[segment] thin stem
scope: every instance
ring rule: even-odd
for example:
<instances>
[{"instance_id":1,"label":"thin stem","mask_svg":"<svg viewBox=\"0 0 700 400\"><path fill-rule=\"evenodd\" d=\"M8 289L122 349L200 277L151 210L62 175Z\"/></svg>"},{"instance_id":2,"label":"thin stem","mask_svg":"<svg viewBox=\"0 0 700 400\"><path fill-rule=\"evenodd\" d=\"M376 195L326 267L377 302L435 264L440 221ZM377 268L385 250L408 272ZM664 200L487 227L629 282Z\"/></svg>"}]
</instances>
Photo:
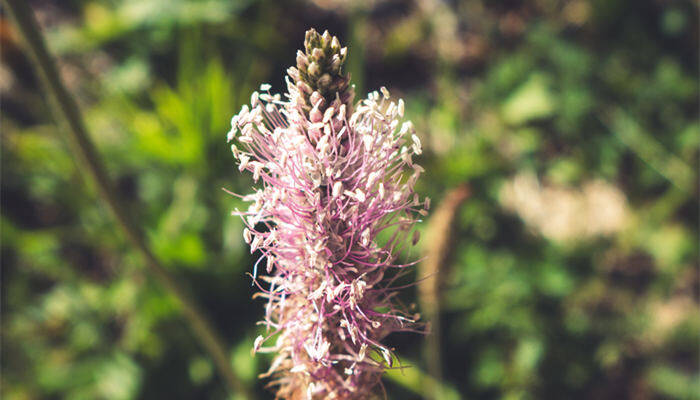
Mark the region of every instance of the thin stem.
<instances>
[{"instance_id":1,"label":"thin stem","mask_svg":"<svg viewBox=\"0 0 700 400\"><path fill-rule=\"evenodd\" d=\"M423 395L428 399L443 399L445 394L442 385L441 333L442 334L440 317L442 286L452 247L452 240L454 233L455 217L463 204L470 195L470 188L466 183L453 188L448 192L431 218L426 232L431 241L427 243L424 250L425 258L419 267L420 276L427 278L419 284L418 295L422 312L431 325L431 331L427 338L424 351L428 372L432 379L425 382Z\"/></svg>"},{"instance_id":2,"label":"thin stem","mask_svg":"<svg viewBox=\"0 0 700 400\"><path fill-rule=\"evenodd\" d=\"M14 20L25 41L36 71L49 95L51 108L56 117L64 126L69 135L73 150L82 163L98 190L99 194L105 202L128 239L144 259L149 270L161 285L178 300L194 334L211 356L224 382L232 393L241 393L247 398L253 398L249 390L234 373L223 341L215 331L211 323L189 293L159 262L145 243L142 232L129 217L123 204L118 198L115 188L94 145L90 139L78 106L66 88L59 75L55 64L47 49L33 14L26 0L4 0L7 9Z\"/></svg>"}]
</instances>

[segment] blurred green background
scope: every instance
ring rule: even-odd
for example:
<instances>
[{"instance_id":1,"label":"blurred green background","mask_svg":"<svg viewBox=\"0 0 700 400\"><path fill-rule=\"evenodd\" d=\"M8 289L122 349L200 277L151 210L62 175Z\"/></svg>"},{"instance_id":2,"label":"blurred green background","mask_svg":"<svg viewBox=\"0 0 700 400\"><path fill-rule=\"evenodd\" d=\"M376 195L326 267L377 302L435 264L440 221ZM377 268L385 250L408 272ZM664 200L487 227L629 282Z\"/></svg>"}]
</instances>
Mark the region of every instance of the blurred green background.
<instances>
[{"instance_id":1,"label":"blurred green background","mask_svg":"<svg viewBox=\"0 0 700 400\"><path fill-rule=\"evenodd\" d=\"M441 287L439 353L441 399L699 399L698 165L700 140L698 117L698 9L695 1L647 0L496 0L229 1L223 0L31 0L31 4L68 87L78 99L92 135L128 207L144 229L155 253L192 291L227 342L236 374L262 399L273 396L255 376L266 369L270 358L249 355L264 308L250 284L251 257L241 235L243 224L229 212L243 204L220 189L248 193L253 181L237 171L225 139L230 119L261 82L282 93L285 67L292 65L306 28L328 29L349 46L349 67L359 96L383 86L406 100L406 116L413 121L426 150L420 160L426 171L417 190L433 199L434 211L451 189L467 182L471 196L449 216L454 225L443 261L431 270L415 269L414 278L433 273ZM2 375L0 379L4 399L230 399L209 357L199 346L171 296L153 281L96 194L93 184L74 162L63 133L57 129L14 27L4 14L0 20L2 121ZM384 380L389 399L429 398L430 375L438 373L424 360L426 338L415 333L386 338L409 368L404 374L394 371ZM406 290L405 301L424 304L417 290ZM424 250L444 237L423 235ZM433 224L430 214L421 229Z\"/></svg>"}]
</instances>

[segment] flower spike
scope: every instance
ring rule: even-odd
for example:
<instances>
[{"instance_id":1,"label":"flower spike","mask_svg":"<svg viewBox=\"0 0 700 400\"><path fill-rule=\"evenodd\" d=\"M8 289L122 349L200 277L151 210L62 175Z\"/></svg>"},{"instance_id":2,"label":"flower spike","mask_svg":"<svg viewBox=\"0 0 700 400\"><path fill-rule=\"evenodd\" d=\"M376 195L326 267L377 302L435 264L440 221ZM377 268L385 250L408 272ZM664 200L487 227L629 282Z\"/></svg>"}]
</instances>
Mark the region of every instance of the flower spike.
<instances>
[{"instance_id":1,"label":"flower spike","mask_svg":"<svg viewBox=\"0 0 700 400\"><path fill-rule=\"evenodd\" d=\"M420 143L409 122L399 124L403 114L403 101L394 102L384 87L353 106L354 92L344 68L347 51L334 36L308 30L303 50L297 54L297 66L290 68L286 101L279 94L271 95L269 85L261 85L261 92L252 94L250 107L244 106L233 119L228 138L237 142L231 148L240 170L250 172L259 186L256 192L242 198L251 204L246 212L234 212L245 222L244 239L259 256L252 277L261 291L254 296L267 299L264 324L268 332L255 340L253 351L277 354L264 377L272 377L270 384L277 388L277 399L364 399L373 397L384 369L393 367L394 355L382 341L391 332L415 330L417 316L409 314L394 299L397 289L391 285L403 268L414 264L401 264L396 261L403 248L418 241L412 226L427 210L427 202L420 202L414 191L416 181L423 170L413 162L413 156L420 154Z\"/></svg>"}]
</instances>

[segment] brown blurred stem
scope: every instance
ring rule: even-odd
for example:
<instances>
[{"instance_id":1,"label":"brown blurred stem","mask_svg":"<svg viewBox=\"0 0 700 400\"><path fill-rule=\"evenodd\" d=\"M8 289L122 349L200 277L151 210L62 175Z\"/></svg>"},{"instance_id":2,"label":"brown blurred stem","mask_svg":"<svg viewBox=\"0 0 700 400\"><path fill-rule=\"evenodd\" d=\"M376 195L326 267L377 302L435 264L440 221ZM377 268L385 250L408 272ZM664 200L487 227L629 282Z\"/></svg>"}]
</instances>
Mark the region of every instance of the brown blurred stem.
<instances>
[{"instance_id":1,"label":"brown blurred stem","mask_svg":"<svg viewBox=\"0 0 700 400\"><path fill-rule=\"evenodd\" d=\"M78 156L88 174L96 186L100 194L130 242L143 257L150 272L165 289L179 301L183 313L196 337L211 356L224 382L232 393L239 393L248 398L252 398L248 389L234 373L224 343L215 331L211 323L189 293L159 262L145 243L141 230L129 217L123 204L118 198L115 188L94 145L91 141L77 104L64 85L60 77L54 61L49 53L27 0L4 0L7 10L15 22L26 43L29 54L37 73L49 95L51 108L56 117L63 125L69 136L74 153Z\"/></svg>"},{"instance_id":2,"label":"brown blurred stem","mask_svg":"<svg viewBox=\"0 0 700 400\"><path fill-rule=\"evenodd\" d=\"M431 325L431 333L426 337L425 356L428 372L432 376L434 384L426 385L424 396L428 399L441 399L443 395L440 384L442 380L442 367L440 338L441 334L440 314L442 285L446 271L444 266L448 263L452 245L452 237L457 213L470 194L469 185L461 184L448 192L430 219L425 237L430 238L424 250L425 259L420 265L420 276L426 278L420 283L418 288L419 300L422 312Z\"/></svg>"}]
</instances>

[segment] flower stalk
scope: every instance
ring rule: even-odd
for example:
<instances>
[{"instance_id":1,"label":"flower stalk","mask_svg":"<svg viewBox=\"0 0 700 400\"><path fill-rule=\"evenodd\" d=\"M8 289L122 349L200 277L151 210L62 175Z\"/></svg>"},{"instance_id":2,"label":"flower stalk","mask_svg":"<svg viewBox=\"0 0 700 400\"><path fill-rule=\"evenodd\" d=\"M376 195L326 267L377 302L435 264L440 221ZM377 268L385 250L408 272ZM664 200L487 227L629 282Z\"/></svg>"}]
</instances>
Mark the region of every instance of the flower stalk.
<instances>
[{"instance_id":1,"label":"flower stalk","mask_svg":"<svg viewBox=\"0 0 700 400\"><path fill-rule=\"evenodd\" d=\"M418 316L409 313L394 300L398 292L393 283L405 268L416 263L401 264L397 260L403 250L419 240L414 225L419 217L427 214L429 198L422 202L414 191L414 186L423 169L413 162L413 156L421 154L421 146L410 122L399 122L405 113L403 100L392 101L386 89L371 93L359 103L353 104L354 90L344 69L348 48L341 47L337 38L311 30L306 33L305 51L297 53L297 66L289 69L285 99L269 92L269 84L252 94L250 107L243 106L240 113L232 118L232 128L228 136L239 170L250 172L258 186L256 192L242 197L251 203L247 211L235 211L245 222L244 239L259 257L253 269L253 278L261 291L254 296L267 299L264 324L268 333L255 339L254 352L271 352L276 354L265 377L271 377L279 399L364 399L374 396L384 369L394 367L392 350L381 342L391 332L416 330Z\"/></svg>"}]
</instances>

